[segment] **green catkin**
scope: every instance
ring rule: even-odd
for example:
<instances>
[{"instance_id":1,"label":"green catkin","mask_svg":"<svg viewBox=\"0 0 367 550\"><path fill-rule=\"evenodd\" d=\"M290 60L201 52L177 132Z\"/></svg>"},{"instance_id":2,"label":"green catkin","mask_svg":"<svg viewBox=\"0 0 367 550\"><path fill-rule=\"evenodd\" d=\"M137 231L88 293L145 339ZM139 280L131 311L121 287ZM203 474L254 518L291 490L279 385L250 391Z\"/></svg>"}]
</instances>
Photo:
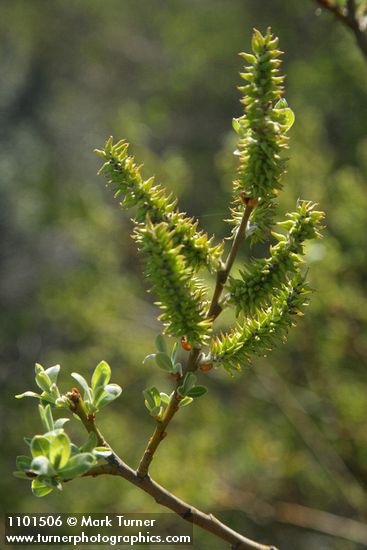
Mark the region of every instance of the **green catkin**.
<instances>
[{"instance_id":1,"label":"green catkin","mask_svg":"<svg viewBox=\"0 0 367 550\"><path fill-rule=\"evenodd\" d=\"M284 91L283 85L284 77L279 72L281 50L277 50L278 42L269 29L264 36L255 29L252 41L253 54L240 54L248 64L240 76L248 83L239 89L245 94L241 102L244 106L244 116L234 120L234 127L240 137L236 153L239 157L238 177L234 183L235 206L232 210L232 222L237 227L243 214L243 203L240 196L255 200L257 204L250 218L250 236L252 242L266 239L272 224L275 206L275 200L282 187L281 178L285 171L285 160L281 155L288 146L286 133L293 122L294 115L282 98Z\"/></svg>"},{"instance_id":2,"label":"green catkin","mask_svg":"<svg viewBox=\"0 0 367 550\"><path fill-rule=\"evenodd\" d=\"M254 313L259 307L263 307L269 303L276 289L286 282L287 277L298 272L303 261L302 256L304 252L303 247L305 241L309 239L320 238L324 214L314 209L316 205L310 202L299 201L296 211L286 215L289 219L283 222L279 222L278 225L287 229L287 234L272 233L279 243L270 247L270 258L254 260L250 265L240 272L241 278L230 278L229 287L230 295L229 300L236 308L237 314L242 312L246 314Z\"/></svg>"},{"instance_id":3,"label":"green catkin","mask_svg":"<svg viewBox=\"0 0 367 550\"><path fill-rule=\"evenodd\" d=\"M128 153L128 145L124 140L114 143L110 137L103 150L96 152L105 160L101 170L124 209L135 208L134 237L145 260L147 276L163 313L159 316L168 334L177 337L185 336L190 344L200 347L207 343L211 348L210 355L216 364L222 364L230 373L253 355L262 355L271 349L293 323L294 314L301 315L301 307L307 304L309 291L300 270L303 259L303 245L306 240L319 237L323 214L317 211L314 204L300 201L295 212L287 215L289 219L278 224L286 230L286 234L272 233L278 242L270 248L270 257L254 260L240 272L240 277L230 277L225 288L229 291L221 304L233 306L238 314L244 314L244 321L229 333L215 337L208 344L212 322L206 315L208 307L207 290L196 276L198 270L204 266L211 272L223 269L223 244L215 245L213 239L197 229L198 222L177 210L177 201L151 178L144 180L141 174L141 168ZM283 76L279 72L281 52L278 48L278 40L269 30L263 35L255 29L252 40L252 54L241 53L247 64L241 77L247 83L242 87L244 114L232 123L239 136L238 150L239 164L237 178L234 183L234 204L231 210L235 234L243 217L245 205L251 203L253 208L246 233L252 244L268 238L272 227L277 195L282 188L281 178L285 171L284 151L288 148L287 132L294 122L294 115L284 99Z\"/></svg>"},{"instance_id":4,"label":"green catkin","mask_svg":"<svg viewBox=\"0 0 367 550\"><path fill-rule=\"evenodd\" d=\"M155 224L165 222L170 232L174 245L182 245L181 252L188 264L195 270L205 265L210 271L217 269L223 250L223 244L213 245L213 238L209 238L204 232L197 230L198 222L178 211L176 207L178 199L173 199L171 195L167 195L162 187L154 183L154 177L144 180L141 174L141 166L136 165L134 157L128 155L128 144L124 141L120 141L114 144L111 137L107 142L103 150L96 151L105 161L99 173L103 173L107 179L108 183L114 191L116 198L121 199L120 205L125 209L136 207L136 214L135 219L137 223L143 223L148 215L151 223Z\"/></svg>"},{"instance_id":5,"label":"green catkin","mask_svg":"<svg viewBox=\"0 0 367 550\"><path fill-rule=\"evenodd\" d=\"M308 305L310 291L303 277L297 274L294 278L277 291L271 304L267 309L258 311L254 317L247 318L228 334L221 334L213 339L211 347L211 356L214 364L221 365L230 373L241 368L245 364L250 362L252 355L263 356L273 349L279 340L284 340L289 328L295 324L295 316L303 316L302 308Z\"/></svg>"},{"instance_id":6,"label":"green catkin","mask_svg":"<svg viewBox=\"0 0 367 550\"><path fill-rule=\"evenodd\" d=\"M137 226L134 233L134 237L145 259L146 269L146 274L159 300L157 304L164 311L160 318L170 336L180 337L184 336L192 345L201 344L207 339L210 328L210 322L205 319L205 309L206 303L205 290L198 279L193 277L192 270L187 267L182 251L183 246L173 244L174 231L170 231L166 223L155 224L149 223L145 225Z\"/></svg>"}]
</instances>

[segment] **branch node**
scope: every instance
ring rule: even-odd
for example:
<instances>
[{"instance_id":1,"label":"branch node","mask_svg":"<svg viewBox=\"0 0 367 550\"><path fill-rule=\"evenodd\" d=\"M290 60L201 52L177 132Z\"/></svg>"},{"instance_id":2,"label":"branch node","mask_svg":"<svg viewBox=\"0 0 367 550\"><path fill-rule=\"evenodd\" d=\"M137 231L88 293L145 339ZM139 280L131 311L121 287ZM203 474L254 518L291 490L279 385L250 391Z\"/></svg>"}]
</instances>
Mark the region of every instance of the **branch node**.
<instances>
[{"instance_id":1,"label":"branch node","mask_svg":"<svg viewBox=\"0 0 367 550\"><path fill-rule=\"evenodd\" d=\"M190 506L182 515L182 518L186 520L188 520L193 516L192 509Z\"/></svg>"}]
</instances>

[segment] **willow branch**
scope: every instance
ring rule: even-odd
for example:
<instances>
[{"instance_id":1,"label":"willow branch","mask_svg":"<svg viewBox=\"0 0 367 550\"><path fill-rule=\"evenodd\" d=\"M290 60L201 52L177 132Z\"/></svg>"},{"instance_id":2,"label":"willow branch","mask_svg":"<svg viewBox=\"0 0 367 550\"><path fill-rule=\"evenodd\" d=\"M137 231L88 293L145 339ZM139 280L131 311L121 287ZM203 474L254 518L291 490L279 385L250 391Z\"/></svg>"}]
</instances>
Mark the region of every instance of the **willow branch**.
<instances>
[{"instance_id":1,"label":"willow branch","mask_svg":"<svg viewBox=\"0 0 367 550\"><path fill-rule=\"evenodd\" d=\"M234 263L236 257L243 239L245 238L247 225L252 211L255 205L251 202L248 202L245 207L244 213L241 222L234 239L226 261L222 269L219 269L217 273L216 284L214 291L212 300L209 308L208 317L213 319L213 322L218 316L222 310L221 306L218 304L224 287Z\"/></svg>"},{"instance_id":2,"label":"willow branch","mask_svg":"<svg viewBox=\"0 0 367 550\"><path fill-rule=\"evenodd\" d=\"M273 546L267 546L252 540L235 531L223 523L213 515L205 513L185 502L168 491L148 476L141 477L138 472L134 470L118 457L116 453L111 448L111 455L105 459L109 464L100 465L90 469L83 477L96 477L100 475L109 475L120 476L153 497L157 503L171 510L188 522L192 523L231 544L233 549L238 550L248 549L257 550L278 550ZM94 431L99 439L99 443L109 447L95 424L95 418L86 414L85 408L82 399L75 389L68 395L71 410L78 416L89 433Z\"/></svg>"},{"instance_id":3,"label":"willow branch","mask_svg":"<svg viewBox=\"0 0 367 550\"><path fill-rule=\"evenodd\" d=\"M97 438L97 442L98 446L103 446L108 447L108 446L102 435L99 431L95 423L95 415L88 415L83 400L79 391L74 387L72 391L66 395L69 401L69 407L71 411L79 417L88 433L94 432Z\"/></svg>"},{"instance_id":4,"label":"willow branch","mask_svg":"<svg viewBox=\"0 0 367 550\"><path fill-rule=\"evenodd\" d=\"M155 453L160 443L166 436L166 428L178 410L180 402L182 398L177 391L179 386L181 385L182 377L178 377L175 390L171 397L162 419L157 421L156 427L147 445L138 467L137 472L140 477L144 477L148 474L149 468ZM198 348L194 348L190 353L189 359L183 374L183 376L188 372L196 369L196 364L200 351Z\"/></svg>"},{"instance_id":5,"label":"willow branch","mask_svg":"<svg viewBox=\"0 0 367 550\"><path fill-rule=\"evenodd\" d=\"M348 0L346 7L342 9L336 5L333 1L329 0L315 0L320 6L333 14L341 23L352 31L355 37L358 46L361 52L367 61L367 33L358 17L355 2L355 0Z\"/></svg>"},{"instance_id":6,"label":"willow branch","mask_svg":"<svg viewBox=\"0 0 367 550\"><path fill-rule=\"evenodd\" d=\"M183 378L187 372L194 371L199 367L197 363L200 353L200 348L192 348L190 355L182 377L178 377L175 390L166 409L162 419L158 420L154 431L147 445L138 467L137 471L139 476L143 477L147 475L155 453L161 442L167 435L166 428L176 413L179 409L179 404L182 399L177 390L181 383ZM222 310L219 304L219 300L228 277L242 242L245 237L247 224L251 213L255 205L248 201L245 207L244 214L228 255L227 259L223 267L218 270L215 288L207 316L208 319L215 320Z\"/></svg>"}]
</instances>

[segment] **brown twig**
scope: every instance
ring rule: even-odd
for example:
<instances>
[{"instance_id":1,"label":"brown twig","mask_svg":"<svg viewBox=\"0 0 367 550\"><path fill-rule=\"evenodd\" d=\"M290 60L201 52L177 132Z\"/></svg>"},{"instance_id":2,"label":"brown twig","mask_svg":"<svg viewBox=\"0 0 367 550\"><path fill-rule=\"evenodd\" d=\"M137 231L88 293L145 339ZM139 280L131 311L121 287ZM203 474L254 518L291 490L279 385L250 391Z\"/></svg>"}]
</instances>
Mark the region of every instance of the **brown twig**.
<instances>
[{"instance_id":1,"label":"brown twig","mask_svg":"<svg viewBox=\"0 0 367 550\"><path fill-rule=\"evenodd\" d=\"M172 494L148 476L141 477L138 472L134 470L119 458L115 452L111 448L111 455L106 458L108 464L100 465L89 470L83 477L89 476L96 477L100 475L111 475L120 476L153 497L157 503L173 511L185 520L194 524L218 537L232 545L237 550L249 549L256 550L278 550L273 546L267 546L247 538L233 530L211 514L207 514L190 505ZM82 398L77 390L74 390L67 395L69 399L71 409L81 420L88 432L94 432L97 436L99 444L110 448L102 435L96 426L94 417L87 415Z\"/></svg>"},{"instance_id":2,"label":"brown twig","mask_svg":"<svg viewBox=\"0 0 367 550\"><path fill-rule=\"evenodd\" d=\"M345 8L341 8L332 1L330 0L315 0L320 6L333 14L341 23L352 31L355 37L358 47L367 61L367 36L366 29L364 29L361 22L358 17L355 0L348 0Z\"/></svg>"}]
</instances>

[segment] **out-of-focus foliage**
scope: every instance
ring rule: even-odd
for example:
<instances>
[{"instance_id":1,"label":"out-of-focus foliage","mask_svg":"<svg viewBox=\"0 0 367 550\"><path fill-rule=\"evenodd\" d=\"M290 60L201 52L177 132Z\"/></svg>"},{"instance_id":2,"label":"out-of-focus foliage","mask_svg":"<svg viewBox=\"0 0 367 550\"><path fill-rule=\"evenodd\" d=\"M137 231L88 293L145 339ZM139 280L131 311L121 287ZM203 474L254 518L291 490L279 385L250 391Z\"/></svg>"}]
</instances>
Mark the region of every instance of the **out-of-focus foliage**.
<instances>
[{"instance_id":1,"label":"out-of-focus foliage","mask_svg":"<svg viewBox=\"0 0 367 550\"><path fill-rule=\"evenodd\" d=\"M24 405L11 397L30 385L36 360L48 367L58 361L66 372L81 371L89 380L91 367L103 357L112 365L115 382L124 387L125 396L105 417L102 427L107 439L128 462L136 466L151 430L141 397L142 388L158 386L161 373L142 362L158 329L155 319L157 311L144 291L144 281L129 234L129 220L123 217L95 175L99 163L92 151L111 133L124 136L135 144L134 155L145 159L146 170L179 196L190 216L200 216L208 233L224 233L223 207L228 201L236 160L232 154L236 140L228 120L241 116L240 93L233 87L242 64L236 53L248 49L253 25L262 30L271 25L285 52L283 69L287 76L287 99L298 117L290 132L291 152L284 183L283 208L290 211L300 196L318 203L326 211L327 231L324 239L305 246L312 287L317 290L304 320L290 336L288 344L231 380L219 369L201 375L198 381L211 389L206 397L179 412L152 468L152 476L192 504L231 514L231 524L254 538L265 538L282 548L359 549L359 544L280 523L280 502L292 502L361 520L366 516L367 455L366 406L367 309L365 236L367 232L367 140L365 124L367 69L351 35L326 14L317 15L313 2L252 1L197 0L173 1L154 11L148 0L108 1L108 9L96 0L40 2L11 1L2 3L0 43L2 124L0 157L1 185L1 261L0 274L2 354L2 438L8 443L2 457L2 507L8 511L45 511L43 502L32 498L24 484L11 476L22 432L32 434L38 420L24 413ZM158 510L149 498L126 483L103 479L73 481L73 500L59 491L48 496L47 511ZM197 545L217 547L214 538L197 533ZM82 445L84 432L74 430L72 440ZM57 383L68 391L69 376L63 375ZM261 244L254 254L268 256L267 244ZM90 499L91 483L95 483L92 505ZM169 378L163 390L170 394ZM245 248L238 267L248 255Z\"/></svg>"}]
</instances>

